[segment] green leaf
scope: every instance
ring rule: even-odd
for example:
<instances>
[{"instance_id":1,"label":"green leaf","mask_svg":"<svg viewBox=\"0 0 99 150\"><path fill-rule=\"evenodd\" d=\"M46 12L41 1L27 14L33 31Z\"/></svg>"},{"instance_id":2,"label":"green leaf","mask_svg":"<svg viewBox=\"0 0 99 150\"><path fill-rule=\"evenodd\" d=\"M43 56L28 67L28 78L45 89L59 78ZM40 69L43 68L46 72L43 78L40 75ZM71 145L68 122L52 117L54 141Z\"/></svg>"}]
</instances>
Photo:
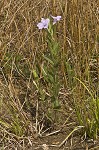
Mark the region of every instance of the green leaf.
<instances>
[{"instance_id":1,"label":"green leaf","mask_svg":"<svg viewBox=\"0 0 99 150\"><path fill-rule=\"evenodd\" d=\"M44 55L43 54L43 58L49 62L50 64L54 65L53 61L49 58Z\"/></svg>"},{"instance_id":2,"label":"green leaf","mask_svg":"<svg viewBox=\"0 0 99 150\"><path fill-rule=\"evenodd\" d=\"M33 72L34 79L38 79L39 78L37 73L36 70L33 69L32 73Z\"/></svg>"}]
</instances>

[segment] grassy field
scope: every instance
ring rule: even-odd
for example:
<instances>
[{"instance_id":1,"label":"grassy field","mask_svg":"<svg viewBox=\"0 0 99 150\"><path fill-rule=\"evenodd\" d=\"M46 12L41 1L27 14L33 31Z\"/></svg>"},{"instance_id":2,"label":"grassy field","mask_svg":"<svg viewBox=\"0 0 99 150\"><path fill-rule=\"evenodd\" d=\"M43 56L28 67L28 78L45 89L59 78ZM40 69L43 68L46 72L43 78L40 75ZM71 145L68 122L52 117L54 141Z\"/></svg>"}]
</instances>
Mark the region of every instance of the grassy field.
<instances>
[{"instance_id":1,"label":"grassy field","mask_svg":"<svg viewBox=\"0 0 99 150\"><path fill-rule=\"evenodd\" d=\"M98 0L31 0L0 0L0 150L55 150L59 149L64 150L86 150L99 149L99 94L99 5ZM57 16L61 16L60 21L57 21L55 25L48 26L48 29L39 30L37 25L41 20L41 18L51 18L50 15Z\"/></svg>"}]
</instances>

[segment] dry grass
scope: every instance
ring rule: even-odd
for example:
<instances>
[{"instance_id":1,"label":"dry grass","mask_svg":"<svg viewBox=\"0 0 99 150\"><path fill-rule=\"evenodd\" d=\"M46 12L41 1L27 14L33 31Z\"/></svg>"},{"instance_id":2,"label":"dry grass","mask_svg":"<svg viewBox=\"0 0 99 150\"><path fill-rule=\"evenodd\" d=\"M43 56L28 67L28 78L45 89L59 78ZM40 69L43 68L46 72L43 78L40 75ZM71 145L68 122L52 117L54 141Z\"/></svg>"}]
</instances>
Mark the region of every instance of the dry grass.
<instances>
[{"instance_id":1,"label":"dry grass","mask_svg":"<svg viewBox=\"0 0 99 150\"><path fill-rule=\"evenodd\" d=\"M30 147L35 147L36 142L32 141L39 136L43 136L46 129L52 127L52 122L46 121L46 114L48 106L38 101L37 89L34 86L33 69L40 68L43 64L41 54L46 52L46 33L38 30L37 28L37 24L40 20L43 17L47 18L51 13L54 16L58 15L62 15L62 20L57 25L57 37L56 37L60 44L61 51L60 74L62 86L60 93L60 99L62 102L62 110L60 110L59 115L61 114L62 119L58 120L59 128L60 129L62 124L67 120L63 118L68 118L66 123L71 123L70 127L70 131L75 126L71 124L77 120L71 118L71 112L75 117L74 108L72 105L73 100L72 97L77 100L77 102L82 103L82 108L85 103L81 102L88 98L89 95L81 84L77 81L75 81L74 77L78 78L85 83L96 99L98 97L99 87L98 83L99 75L99 47L99 9L98 0L67 0L69 1L61 0L38 0L34 1L28 0L2 0L0 3L0 149L26 149ZM40 78L42 78L42 73L39 74ZM57 127L56 123L55 125L56 129Z\"/></svg>"}]
</instances>

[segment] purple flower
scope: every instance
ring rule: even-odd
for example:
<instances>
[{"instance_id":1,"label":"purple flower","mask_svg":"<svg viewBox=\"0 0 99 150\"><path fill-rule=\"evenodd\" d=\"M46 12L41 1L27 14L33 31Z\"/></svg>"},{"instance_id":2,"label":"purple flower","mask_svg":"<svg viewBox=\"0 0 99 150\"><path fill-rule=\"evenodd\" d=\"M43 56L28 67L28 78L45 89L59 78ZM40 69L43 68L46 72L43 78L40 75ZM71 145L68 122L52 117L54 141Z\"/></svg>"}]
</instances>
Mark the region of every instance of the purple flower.
<instances>
[{"instance_id":1,"label":"purple flower","mask_svg":"<svg viewBox=\"0 0 99 150\"><path fill-rule=\"evenodd\" d=\"M51 15L52 18L54 19L53 24L53 25L56 24L57 21L60 21L61 17L62 16L57 16L55 17Z\"/></svg>"},{"instance_id":2,"label":"purple flower","mask_svg":"<svg viewBox=\"0 0 99 150\"><path fill-rule=\"evenodd\" d=\"M37 24L37 26L39 29L43 29L44 27L44 29L48 28L48 26L50 21L47 17L47 19L42 18L40 23Z\"/></svg>"}]
</instances>

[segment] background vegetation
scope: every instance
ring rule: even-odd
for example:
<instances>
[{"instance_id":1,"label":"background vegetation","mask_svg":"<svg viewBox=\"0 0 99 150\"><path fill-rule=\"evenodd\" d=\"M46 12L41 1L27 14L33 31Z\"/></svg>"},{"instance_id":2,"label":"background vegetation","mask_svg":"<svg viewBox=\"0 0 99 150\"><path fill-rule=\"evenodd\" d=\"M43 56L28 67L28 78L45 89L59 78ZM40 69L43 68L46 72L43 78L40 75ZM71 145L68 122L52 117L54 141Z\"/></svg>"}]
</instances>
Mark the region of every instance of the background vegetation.
<instances>
[{"instance_id":1,"label":"background vegetation","mask_svg":"<svg viewBox=\"0 0 99 150\"><path fill-rule=\"evenodd\" d=\"M99 47L98 49L99 41L99 9L98 0L38 0L34 1L28 0L1 0L0 3L0 148L3 149L23 149L32 147L36 148L35 143L40 143L40 138L54 132L56 133L65 127L65 141L63 135L61 142L55 145L59 147L63 146L67 139L71 137L72 133L77 130L79 137L83 136L83 139L92 139L97 140L99 133L99 80ZM59 51L60 57L58 61L59 63L58 70L59 68L58 74L60 86L60 90L58 96L60 107L56 109L52 107L51 96L49 90L49 80L45 80L43 66L46 64L50 71L50 64L41 56L50 54L47 43L47 37L46 30L39 31L36 24L40 21L42 17L47 18L51 14L54 16L61 15L62 17L61 21L57 23L56 27L55 38L59 45Z\"/></svg>"}]
</instances>

